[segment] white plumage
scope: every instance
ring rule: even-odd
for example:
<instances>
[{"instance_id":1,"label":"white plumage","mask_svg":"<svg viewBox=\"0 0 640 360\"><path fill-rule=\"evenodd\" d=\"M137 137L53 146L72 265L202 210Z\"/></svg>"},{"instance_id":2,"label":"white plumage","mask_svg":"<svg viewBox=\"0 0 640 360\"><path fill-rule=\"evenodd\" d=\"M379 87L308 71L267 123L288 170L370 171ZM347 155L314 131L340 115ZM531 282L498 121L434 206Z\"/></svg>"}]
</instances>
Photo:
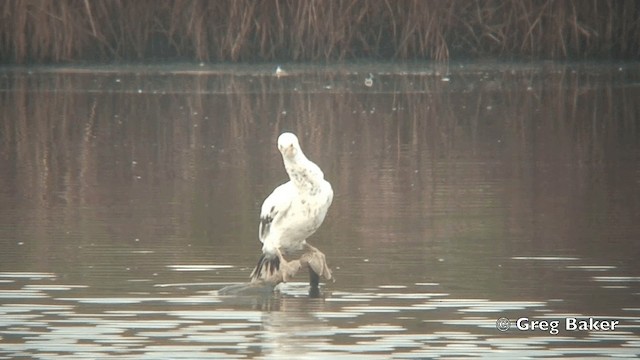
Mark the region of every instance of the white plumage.
<instances>
[{"instance_id":1,"label":"white plumage","mask_svg":"<svg viewBox=\"0 0 640 360\"><path fill-rule=\"evenodd\" d=\"M319 275L331 280L331 273L326 264L324 255L317 249L306 243L306 239L314 233L322 223L331 204L333 197L333 191L330 183L324 179L324 175L320 168L306 157L300 147L297 137L292 133L282 133L278 139L278 148L281 152L284 164L290 180L276 188L265 200L261 209L259 232L259 238L262 243L262 255L256 267L251 274L252 281L261 280L276 282L280 278L285 281L296 273L302 265L307 264ZM303 264L298 261L294 262L287 262L282 255L304 249L308 251Z\"/></svg>"}]
</instances>

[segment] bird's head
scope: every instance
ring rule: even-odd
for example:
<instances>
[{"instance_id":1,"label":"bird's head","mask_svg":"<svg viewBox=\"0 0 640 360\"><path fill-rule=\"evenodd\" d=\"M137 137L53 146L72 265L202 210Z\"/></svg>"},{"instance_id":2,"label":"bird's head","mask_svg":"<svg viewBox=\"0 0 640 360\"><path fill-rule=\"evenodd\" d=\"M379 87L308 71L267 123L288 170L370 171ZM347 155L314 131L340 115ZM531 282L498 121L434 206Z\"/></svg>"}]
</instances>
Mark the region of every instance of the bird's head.
<instances>
[{"instance_id":1,"label":"bird's head","mask_svg":"<svg viewBox=\"0 0 640 360\"><path fill-rule=\"evenodd\" d=\"M278 139L278 148L284 158L292 159L296 157L297 154L301 152L300 146L297 138L295 134L289 132L285 132L280 135Z\"/></svg>"}]
</instances>

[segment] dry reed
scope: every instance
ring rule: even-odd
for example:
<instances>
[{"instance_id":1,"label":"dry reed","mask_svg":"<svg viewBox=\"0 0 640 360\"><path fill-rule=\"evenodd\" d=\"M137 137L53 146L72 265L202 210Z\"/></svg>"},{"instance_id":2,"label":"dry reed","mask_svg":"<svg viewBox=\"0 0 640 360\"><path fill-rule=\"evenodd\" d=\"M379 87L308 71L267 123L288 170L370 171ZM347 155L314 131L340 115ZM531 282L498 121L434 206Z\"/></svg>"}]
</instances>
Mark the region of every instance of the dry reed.
<instances>
[{"instance_id":1,"label":"dry reed","mask_svg":"<svg viewBox=\"0 0 640 360\"><path fill-rule=\"evenodd\" d=\"M175 0L149 0L131 1L109 0L8 0L0 3L0 62L17 64L50 62L182 60L199 61L321 61L359 59L420 59L442 60L489 57L555 59L616 58L637 58L640 54L640 4L634 0L596 0L587 2L578 0L467 1L375 0L298 1L290 0Z\"/></svg>"}]
</instances>

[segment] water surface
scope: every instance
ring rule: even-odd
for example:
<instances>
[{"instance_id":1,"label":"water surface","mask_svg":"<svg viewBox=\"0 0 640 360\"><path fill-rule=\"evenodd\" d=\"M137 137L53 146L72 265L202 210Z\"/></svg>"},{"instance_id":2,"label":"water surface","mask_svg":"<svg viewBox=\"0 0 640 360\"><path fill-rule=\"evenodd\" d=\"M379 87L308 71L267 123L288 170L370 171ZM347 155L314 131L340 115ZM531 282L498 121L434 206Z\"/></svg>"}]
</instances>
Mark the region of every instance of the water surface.
<instances>
[{"instance_id":1,"label":"water surface","mask_svg":"<svg viewBox=\"0 0 640 360\"><path fill-rule=\"evenodd\" d=\"M0 358L69 358L320 358L333 357L366 358L485 357L634 356L640 352L640 242L640 102L639 65L543 64L525 65L452 65L444 68L422 63L401 67L385 64L333 67L287 67L290 76L276 78L271 67L179 67L165 68L9 69L0 74ZM337 194L324 225L309 241L324 251L338 281L323 285L321 298L309 298L304 274L272 295L220 296L219 288L246 281L259 253L257 221L261 201L287 177L274 141L283 130L298 133L304 152L322 168ZM517 331L516 318L554 321L569 317L619 320L615 331L548 331ZM512 319L509 331L496 330L496 319Z\"/></svg>"}]
</instances>

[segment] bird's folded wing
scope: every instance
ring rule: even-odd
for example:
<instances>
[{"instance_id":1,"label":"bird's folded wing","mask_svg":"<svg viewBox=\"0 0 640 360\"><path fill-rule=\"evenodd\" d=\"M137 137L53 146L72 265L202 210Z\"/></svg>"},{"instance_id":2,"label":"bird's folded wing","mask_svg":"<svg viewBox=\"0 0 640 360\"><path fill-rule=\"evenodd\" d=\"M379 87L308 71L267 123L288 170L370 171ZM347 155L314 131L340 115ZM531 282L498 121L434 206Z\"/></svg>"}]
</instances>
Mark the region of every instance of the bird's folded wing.
<instances>
[{"instance_id":1,"label":"bird's folded wing","mask_svg":"<svg viewBox=\"0 0 640 360\"><path fill-rule=\"evenodd\" d=\"M297 192L291 181L277 187L265 200L262 206L260 218L259 233L260 241L264 243L265 240L269 234L272 224L278 222L280 218L284 217L289 209Z\"/></svg>"}]
</instances>

